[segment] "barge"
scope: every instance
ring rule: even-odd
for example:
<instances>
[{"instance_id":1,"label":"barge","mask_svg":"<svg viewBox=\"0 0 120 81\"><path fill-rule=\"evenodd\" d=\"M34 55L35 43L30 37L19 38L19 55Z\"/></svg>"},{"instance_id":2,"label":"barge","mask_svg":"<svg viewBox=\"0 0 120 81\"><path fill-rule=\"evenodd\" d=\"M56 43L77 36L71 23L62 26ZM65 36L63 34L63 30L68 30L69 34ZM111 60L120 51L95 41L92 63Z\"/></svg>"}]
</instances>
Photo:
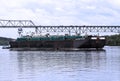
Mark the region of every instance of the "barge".
<instances>
[{"instance_id":1,"label":"barge","mask_svg":"<svg viewBox=\"0 0 120 81\"><path fill-rule=\"evenodd\" d=\"M11 41L9 42L10 46L10 48L32 48L47 49L55 49L59 50L60 49L70 49L75 48L79 49L86 48L91 48L100 49L104 47L106 41L105 37L101 36L88 36L72 35L50 35L52 36L48 35L44 35L46 36L22 36L13 41Z\"/></svg>"}]
</instances>

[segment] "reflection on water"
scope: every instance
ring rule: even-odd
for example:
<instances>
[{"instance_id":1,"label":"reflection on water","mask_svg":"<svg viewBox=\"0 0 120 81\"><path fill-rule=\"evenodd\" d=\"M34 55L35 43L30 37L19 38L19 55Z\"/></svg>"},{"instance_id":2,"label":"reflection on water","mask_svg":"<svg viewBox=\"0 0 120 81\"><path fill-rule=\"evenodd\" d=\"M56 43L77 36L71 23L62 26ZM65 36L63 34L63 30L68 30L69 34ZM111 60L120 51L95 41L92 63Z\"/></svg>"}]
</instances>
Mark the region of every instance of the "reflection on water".
<instances>
[{"instance_id":1,"label":"reflection on water","mask_svg":"<svg viewBox=\"0 0 120 81\"><path fill-rule=\"evenodd\" d=\"M106 55L104 51L102 52L97 51L95 52L89 52L91 51L85 52L49 52L51 51L45 52L44 51L38 52L33 52L29 51L31 52L18 52L17 57L20 68L20 69L25 68L29 68L30 70L39 68L41 70L45 70L45 69L57 67L58 68L59 66L59 69L67 68L74 69L75 67L75 69L79 68L77 69L88 68L96 69L101 68L99 67L105 65L106 57ZM21 70L21 72L23 71L25 70ZM60 68L61 67L63 68Z\"/></svg>"},{"instance_id":2,"label":"reflection on water","mask_svg":"<svg viewBox=\"0 0 120 81\"><path fill-rule=\"evenodd\" d=\"M120 47L105 47L103 51L12 51L0 49L0 81L120 81L120 77L119 79L120 73Z\"/></svg>"},{"instance_id":3,"label":"reflection on water","mask_svg":"<svg viewBox=\"0 0 120 81\"><path fill-rule=\"evenodd\" d=\"M50 72L51 74L47 76L56 76L61 75L65 76L62 74L67 73L68 78L70 78L72 76L77 76L77 73L82 71L86 71L102 69L102 68L104 69L105 64L106 66L106 55L105 51L89 51L79 52L81 51L77 52L62 52L54 51L56 52L48 51L44 52L44 51L37 52L31 51L27 51L29 52L17 52L18 67L19 69L20 74L23 75L23 73L26 73L31 75L34 76L34 74L37 74L39 79L42 72L43 76L44 74L48 74ZM23 77L25 77L24 75Z\"/></svg>"}]
</instances>

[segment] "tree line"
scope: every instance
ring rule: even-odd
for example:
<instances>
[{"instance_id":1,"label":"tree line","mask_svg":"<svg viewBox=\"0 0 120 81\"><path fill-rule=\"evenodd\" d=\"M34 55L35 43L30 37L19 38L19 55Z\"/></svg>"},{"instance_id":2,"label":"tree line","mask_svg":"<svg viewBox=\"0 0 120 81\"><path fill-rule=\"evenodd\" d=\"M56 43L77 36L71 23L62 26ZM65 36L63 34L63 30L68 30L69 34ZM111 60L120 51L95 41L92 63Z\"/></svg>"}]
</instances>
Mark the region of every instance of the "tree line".
<instances>
[{"instance_id":1,"label":"tree line","mask_svg":"<svg viewBox=\"0 0 120 81\"><path fill-rule=\"evenodd\" d=\"M120 46L120 34L116 35L106 36L106 45L111 46Z\"/></svg>"},{"instance_id":2,"label":"tree line","mask_svg":"<svg viewBox=\"0 0 120 81\"><path fill-rule=\"evenodd\" d=\"M14 40L10 38L0 37L0 45L9 45L9 41Z\"/></svg>"}]
</instances>

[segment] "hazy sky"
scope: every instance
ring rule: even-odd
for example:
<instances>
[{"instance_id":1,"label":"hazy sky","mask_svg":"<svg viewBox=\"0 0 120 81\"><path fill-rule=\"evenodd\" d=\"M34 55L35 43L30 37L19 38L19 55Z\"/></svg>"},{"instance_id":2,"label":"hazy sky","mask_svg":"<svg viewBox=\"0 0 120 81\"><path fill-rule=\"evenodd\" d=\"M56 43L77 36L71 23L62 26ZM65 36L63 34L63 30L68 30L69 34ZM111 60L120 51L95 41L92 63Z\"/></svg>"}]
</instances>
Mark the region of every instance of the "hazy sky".
<instances>
[{"instance_id":1,"label":"hazy sky","mask_svg":"<svg viewBox=\"0 0 120 81\"><path fill-rule=\"evenodd\" d=\"M0 19L17 19L32 20L35 24L40 25L120 25L120 0L0 0ZM13 29L9 29L9 31L4 29L0 29L0 36L11 36L17 34ZM13 30L16 33L14 34L13 35ZM5 33L6 32L8 33ZM9 32L9 35L8 34Z\"/></svg>"}]
</instances>

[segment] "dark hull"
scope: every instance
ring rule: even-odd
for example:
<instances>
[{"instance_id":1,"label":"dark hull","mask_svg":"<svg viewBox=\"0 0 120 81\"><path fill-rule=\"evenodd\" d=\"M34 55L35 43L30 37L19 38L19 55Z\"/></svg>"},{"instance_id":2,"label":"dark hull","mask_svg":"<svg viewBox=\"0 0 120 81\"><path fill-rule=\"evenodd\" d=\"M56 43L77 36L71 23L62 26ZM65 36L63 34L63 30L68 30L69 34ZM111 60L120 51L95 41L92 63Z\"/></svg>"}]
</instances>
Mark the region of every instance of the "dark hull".
<instances>
[{"instance_id":1,"label":"dark hull","mask_svg":"<svg viewBox=\"0 0 120 81\"><path fill-rule=\"evenodd\" d=\"M91 39L91 37L87 37L83 39L79 39L75 40L76 39L72 40L62 40L48 41L11 41L10 44L10 48L51 48L55 49L66 48L103 48L105 44L105 39Z\"/></svg>"}]
</instances>

